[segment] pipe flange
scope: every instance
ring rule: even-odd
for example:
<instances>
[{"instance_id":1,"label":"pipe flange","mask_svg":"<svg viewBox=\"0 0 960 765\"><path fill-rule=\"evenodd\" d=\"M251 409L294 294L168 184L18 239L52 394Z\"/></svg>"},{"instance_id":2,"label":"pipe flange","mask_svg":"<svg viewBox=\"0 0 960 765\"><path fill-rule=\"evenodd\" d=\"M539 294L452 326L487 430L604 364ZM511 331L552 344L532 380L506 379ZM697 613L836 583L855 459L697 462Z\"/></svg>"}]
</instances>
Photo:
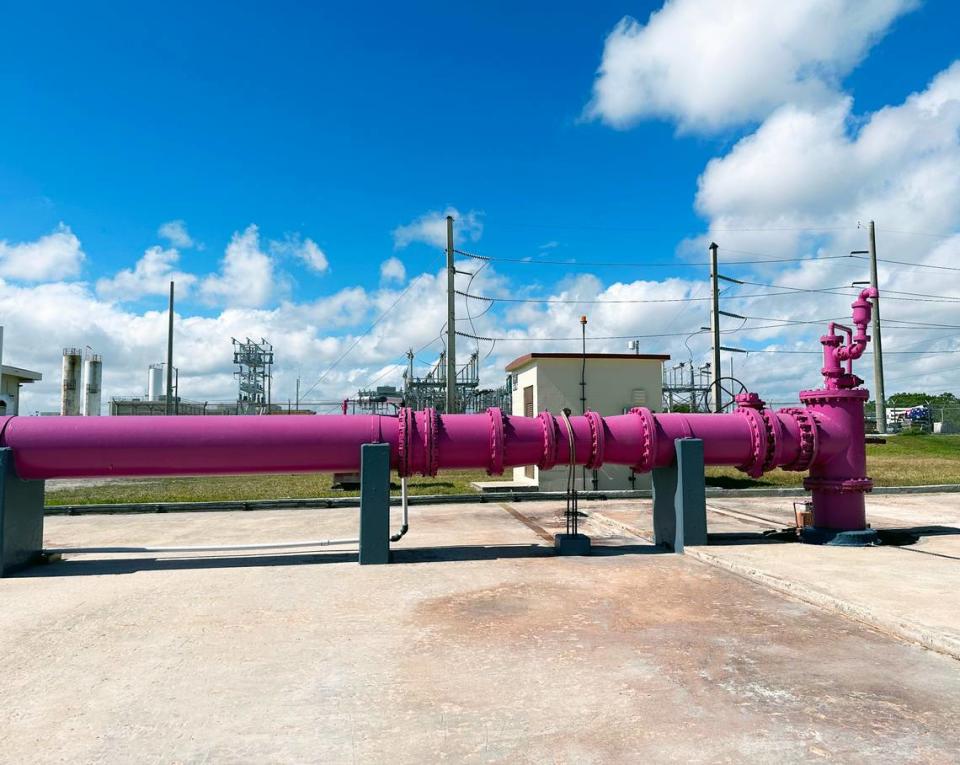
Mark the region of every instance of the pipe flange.
<instances>
[{"instance_id":1,"label":"pipe flange","mask_svg":"<svg viewBox=\"0 0 960 765\"><path fill-rule=\"evenodd\" d=\"M779 430L779 423L771 410L767 409L758 410L764 422L767 440L766 454L761 469L761 474L768 472L776 467L780 455L782 440Z\"/></svg>"},{"instance_id":2,"label":"pipe flange","mask_svg":"<svg viewBox=\"0 0 960 765\"><path fill-rule=\"evenodd\" d=\"M736 467L754 479L760 477L763 473L763 469L766 459L768 442L765 420L756 409L749 407L740 407L735 410L737 414L747 417L750 425L752 450L751 460Z\"/></svg>"},{"instance_id":3,"label":"pipe flange","mask_svg":"<svg viewBox=\"0 0 960 765\"><path fill-rule=\"evenodd\" d=\"M398 412L398 464L397 468L399 477L408 477L412 474L409 470L410 446L409 442L412 428L413 409L406 407L401 407Z\"/></svg>"},{"instance_id":4,"label":"pipe flange","mask_svg":"<svg viewBox=\"0 0 960 765\"><path fill-rule=\"evenodd\" d=\"M494 475L498 476L503 474L504 450L504 436L503 417L501 409L496 407L487 408L487 413L490 419L490 436L491 458L490 465L487 471L487 475Z\"/></svg>"},{"instance_id":5,"label":"pipe flange","mask_svg":"<svg viewBox=\"0 0 960 765\"><path fill-rule=\"evenodd\" d=\"M781 466L783 470L801 472L808 470L814 459L818 450L818 432L816 423L811 413L807 409L799 407L791 407L778 410L782 413L792 416L796 420L800 434L800 448L797 458L785 465Z\"/></svg>"},{"instance_id":6,"label":"pipe flange","mask_svg":"<svg viewBox=\"0 0 960 765\"><path fill-rule=\"evenodd\" d=\"M631 408L629 413L639 416L642 444L639 461L630 468L637 473L647 473L653 471L657 448L657 437L656 424L652 413L648 408L642 407Z\"/></svg>"},{"instance_id":7,"label":"pipe flange","mask_svg":"<svg viewBox=\"0 0 960 765\"><path fill-rule=\"evenodd\" d=\"M423 410L424 414L423 443L425 458L425 463L422 475L431 477L437 475L439 467L438 452L438 442L439 418L435 408L427 408Z\"/></svg>"},{"instance_id":8,"label":"pipe flange","mask_svg":"<svg viewBox=\"0 0 960 765\"><path fill-rule=\"evenodd\" d=\"M599 469L603 463L605 442L604 435L603 419L597 412L591 411L587 411L584 415L589 423L591 432L591 454L584 467L592 470Z\"/></svg>"},{"instance_id":9,"label":"pipe flange","mask_svg":"<svg viewBox=\"0 0 960 765\"><path fill-rule=\"evenodd\" d=\"M863 493L872 491L873 481L869 477L853 478L844 480L810 477L804 479L803 485L806 490L823 492L833 494Z\"/></svg>"},{"instance_id":10,"label":"pipe flange","mask_svg":"<svg viewBox=\"0 0 960 765\"><path fill-rule=\"evenodd\" d=\"M540 470L549 470L556 466L556 461L555 457L556 449L555 422L553 416L546 410L537 415L540 421L542 426L544 438L544 452L543 457L539 466Z\"/></svg>"}]
</instances>

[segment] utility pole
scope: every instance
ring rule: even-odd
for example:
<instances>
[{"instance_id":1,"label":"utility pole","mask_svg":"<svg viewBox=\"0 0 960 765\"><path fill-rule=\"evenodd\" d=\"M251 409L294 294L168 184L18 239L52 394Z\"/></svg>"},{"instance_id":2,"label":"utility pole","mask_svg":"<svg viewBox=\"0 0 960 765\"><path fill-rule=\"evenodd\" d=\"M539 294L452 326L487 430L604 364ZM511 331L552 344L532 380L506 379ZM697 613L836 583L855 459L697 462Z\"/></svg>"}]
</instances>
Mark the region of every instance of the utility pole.
<instances>
[{"instance_id":1,"label":"utility pole","mask_svg":"<svg viewBox=\"0 0 960 765\"><path fill-rule=\"evenodd\" d=\"M447 338L446 361L447 366L446 383L446 413L452 414L457 412L456 388L456 361L455 274L453 226L454 218L448 214L446 218L447 246L446 250L447 262Z\"/></svg>"},{"instance_id":2,"label":"utility pole","mask_svg":"<svg viewBox=\"0 0 960 765\"><path fill-rule=\"evenodd\" d=\"M721 394L719 381L722 374L720 358L719 288L718 259L718 246L714 241L709 246L710 253L712 300L711 322L712 342L712 351L713 359L711 368L712 378L713 412L722 412Z\"/></svg>"},{"instance_id":3,"label":"utility pole","mask_svg":"<svg viewBox=\"0 0 960 765\"><path fill-rule=\"evenodd\" d=\"M299 374L296 380L296 409L299 413L300 405L300 384L301 380Z\"/></svg>"},{"instance_id":4,"label":"utility pole","mask_svg":"<svg viewBox=\"0 0 960 765\"><path fill-rule=\"evenodd\" d=\"M876 424L878 433L886 433L886 410L883 369L879 297L875 298L872 314L872 334L874 358L874 392L876 407ZM873 289L878 290L877 256L876 249L875 223L872 219L869 223L870 282Z\"/></svg>"},{"instance_id":5,"label":"utility pole","mask_svg":"<svg viewBox=\"0 0 960 765\"><path fill-rule=\"evenodd\" d=\"M171 280L169 293L168 330L167 365L165 413L167 416L173 414L173 365L172 361L173 351L174 311L174 281Z\"/></svg>"}]
</instances>

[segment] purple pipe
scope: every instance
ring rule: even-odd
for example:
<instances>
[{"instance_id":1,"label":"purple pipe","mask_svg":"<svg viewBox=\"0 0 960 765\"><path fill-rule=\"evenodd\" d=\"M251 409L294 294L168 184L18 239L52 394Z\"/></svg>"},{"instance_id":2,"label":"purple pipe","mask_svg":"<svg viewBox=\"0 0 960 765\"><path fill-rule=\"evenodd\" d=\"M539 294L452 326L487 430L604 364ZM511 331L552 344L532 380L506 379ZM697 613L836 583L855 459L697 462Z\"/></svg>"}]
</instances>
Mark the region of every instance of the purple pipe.
<instances>
[{"instance_id":1,"label":"purple pipe","mask_svg":"<svg viewBox=\"0 0 960 765\"><path fill-rule=\"evenodd\" d=\"M432 410L402 410L398 417L370 415L253 417L243 416L118 417L102 418L3 418L0 422L0 445L12 448L18 474L25 479L301 472L338 472L359 470L360 445L384 441L392 446L391 466L403 475L434 475L441 469L483 468L495 476L512 467L534 464L546 469L569 462L569 442L562 419L546 412L535 418L503 415L497 408L479 415L441 415ZM642 473L671 463L676 438L702 438L706 463L714 465L750 465L766 455L754 433L754 416L762 429L769 420L777 429L777 465L794 461L799 451L798 428L794 415L755 410L748 414L654 414L645 408L623 415L602 417L594 413L571 417L576 464L598 469L603 464L628 465Z\"/></svg>"},{"instance_id":2,"label":"purple pipe","mask_svg":"<svg viewBox=\"0 0 960 765\"><path fill-rule=\"evenodd\" d=\"M12 448L18 475L24 479L308 472L343 472L359 470L361 444L382 442L391 445L391 466L401 475L434 475L441 469L485 468L490 475L500 475L508 468L533 464L547 470L570 461L568 430L562 418L545 411L533 418L503 415L498 408L474 415L442 415L433 410L401 409L397 416L356 415L251 417L247 416L110 417L106 418L0 418L0 446ZM675 457L675 439L702 439L706 464L735 466L755 478L775 468L811 472L804 485L813 492L815 526L827 529L865 529L863 494L873 486L866 471L862 406L868 394L852 371L852 361L862 355L869 339L866 331L876 290L864 290L853 304L854 331L833 323L823 338L825 388L800 394L806 406L772 411L753 393L739 395L735 411L725 414L658 414L641 407L627 414L605 417L593 412L570 418L575 464L597 469L604 464L625 465L640 473L670 465Z\"/></svg>"}]
</instances>

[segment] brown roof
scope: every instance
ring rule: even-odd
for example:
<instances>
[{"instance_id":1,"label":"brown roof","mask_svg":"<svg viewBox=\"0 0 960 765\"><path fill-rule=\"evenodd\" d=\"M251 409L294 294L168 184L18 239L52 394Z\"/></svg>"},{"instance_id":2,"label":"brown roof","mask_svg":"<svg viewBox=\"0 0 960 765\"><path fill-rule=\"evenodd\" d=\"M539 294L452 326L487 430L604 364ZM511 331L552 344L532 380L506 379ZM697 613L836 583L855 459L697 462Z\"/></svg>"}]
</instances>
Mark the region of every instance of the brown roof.
<instances>
[{"instance_id":1,"label":"brown roof","mask_svg":"<svg viewBox=\"0 0 960 765\"><path fill-rule=\"evenodd\" d=\"M608 354L600 353L528 353L512 361L505 367L506 371L511 372L525 365L529 362L539 359L582 359L584 355L588 359L640 360L651 360L666 361L670 359L669 355L659 354L612 353Z\"/></svg>"}]
</instances>

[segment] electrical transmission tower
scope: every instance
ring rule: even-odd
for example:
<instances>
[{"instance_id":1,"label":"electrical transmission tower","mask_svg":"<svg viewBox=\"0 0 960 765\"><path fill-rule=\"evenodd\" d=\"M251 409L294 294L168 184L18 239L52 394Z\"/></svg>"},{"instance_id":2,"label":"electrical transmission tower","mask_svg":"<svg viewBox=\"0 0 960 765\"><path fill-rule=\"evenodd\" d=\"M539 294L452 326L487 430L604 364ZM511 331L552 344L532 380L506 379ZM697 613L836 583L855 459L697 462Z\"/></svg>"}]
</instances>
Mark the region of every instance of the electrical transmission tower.
<instances>
[{"instance_id":1,"label":"electrical transmission tower","mask_svg":"<svg viewBox=\"0 0 960 765\"><path fill-rule=\"evenodd\" d=\"M238 395L237 408L238 414L269 414L271 409L272 367L274 360L273 346L264 337L258 342L251 341L249 337L243 342L231 337L234 348L234 362L239 368L234 374L238 379Z\"/></svg>"}]
</instances>

